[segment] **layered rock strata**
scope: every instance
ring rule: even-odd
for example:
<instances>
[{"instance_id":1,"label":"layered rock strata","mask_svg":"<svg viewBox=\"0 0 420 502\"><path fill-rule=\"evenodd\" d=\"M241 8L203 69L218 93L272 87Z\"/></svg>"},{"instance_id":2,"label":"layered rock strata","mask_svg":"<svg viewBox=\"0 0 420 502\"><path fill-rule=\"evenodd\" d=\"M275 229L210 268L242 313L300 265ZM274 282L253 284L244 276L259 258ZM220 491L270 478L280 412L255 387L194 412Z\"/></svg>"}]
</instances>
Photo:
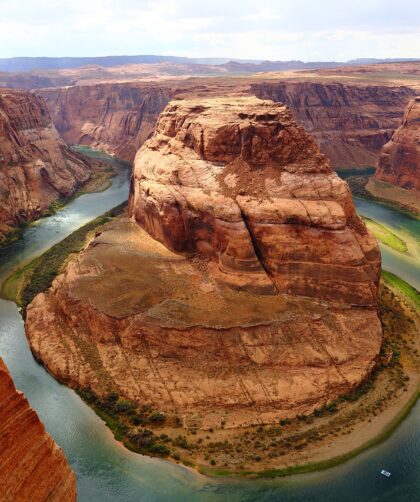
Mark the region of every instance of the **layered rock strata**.
<instances>
[{"instance_id":1,"label":"layered rock strata","mask_svg":"<svg viewBox=\"0 0 420 502\"><path fill-rule=\"evenodd\" d=\"M349 303L374 305L376 301L380 264L380 256L376 242L356 216L348 186L333 171L313 140L296 124L285 106L251 97L235 97L172 101L161 115L154 134L139 151L136 157L130 197L130 211L138 223L155 238L174 251L199 253L213 260L219 279L237 287L263 293L284 293L342 300Z\"/></svg>"},{"instance_id":2,"label":"layered rock strata","mask_svg":"<svg viewBox=\"0 0 420 502\"><path fill-rule=\"evenodd\" d=\"M408 104L401 124L396 130L387 144L383 147L375 175L375 179L409 190L420 192L420 97L417 97Z\"/></svg>"},{"instance_id":3,"label":"layered rock strata","mask_svg":"<svg viewBox=\"0 0 420 502\"><path fill-rule=\"evenodd\" d=\"M138 148L142 145L154 128L157 118L171 98L181 94L187 97L241 93L281 102L289 106L294 116L315 139L321 149L331 160L334 168L347 167L372 166L377 164L382 146L389 140L394 130L398 127L406 104L417 94L413 88L394 85L346 84L306 78L302 81L283 79L279 81L257 81L250 79L193 79L173 81L106 83L36 90L45 98L54 122L66 141L70 143L83 143L115 154L127 160L132 161Z\"/></svg>"},{"instance_id":4,"label":"layered rock strata","mask_svg":"<svg viewBox=\"0 0 420 502\"><path fill-rule=\"evenodd\" d=\"M352 85L347 83L314 81L282 81L251 84L251 89L258 97L283 103L289 106L294 116L316 140L322 152L328 156L335 168L375 166L379 158L382 146L387 143L400 122L407 103L417 94L411 87L378 85Z\"/></svg>"},{"instance_id":5,"label":"layered rock strata","mask_svg":"<svg viewBox=\"0 0 420 502\"><path fill-rule=\"evenodd\" d=\"M145 141L155 126L158 115L164 108L173 94L173 90L158 83L153 85L131 82L126 83L86 85L52 89L40 90L36 93L45 98L55 125L68 143L88 145L111 154L115 154L127 161L132 161L138 149Z\"/></svg>"},{"instance_id":6,"label":"layered rock strata","mask_svg":"<svg viewBox=\"0 0 420 502\"><path fill-rule=\"evenodd\" d=\"M36 219L55 200L73 195L80 186L89 180L91 170L89 164L66 145L58 133L52 122L45 103L39 98L28 92L7 90L0 90L0 242L10 230L26 221Z\"/></svg>"},{"instance_id":7,"label":"layered rock strata","mask_svg":"<svg viewBox=\"0 0 420 502\"><path fill-rule=\"evenodd\" d=\"M48 434L35 412L30 406L23 394L15 389L12 379L3 361L0 358L0 499L5 502L25 502L30 500L34 502L55 501L76 501L76 478L68 464L62 451Z\"/></svg>"},{"instance_id":8,"label":"layered rock strata","mask_svg":"<svg viewBox=\"0 0 420 502\"><path fill-rule=\"evenodd\" d=\"M381 345L381 328L376 309L380 262L377 244L356 216L347 185L332 172L329 163L284 106L252 97L172 101L161 115L156 131L137 154L130 198L130 220L124 216L107 224L54 282L51 289L37 296L27 309L26 330L34 353L58 379L74 387L89 389L101 397L111 392L179 418L184 426L198 428L243 426L258 423L274 423L281 418L309 412L358 386L374 369Z\"/></svg>"}]
</instances>

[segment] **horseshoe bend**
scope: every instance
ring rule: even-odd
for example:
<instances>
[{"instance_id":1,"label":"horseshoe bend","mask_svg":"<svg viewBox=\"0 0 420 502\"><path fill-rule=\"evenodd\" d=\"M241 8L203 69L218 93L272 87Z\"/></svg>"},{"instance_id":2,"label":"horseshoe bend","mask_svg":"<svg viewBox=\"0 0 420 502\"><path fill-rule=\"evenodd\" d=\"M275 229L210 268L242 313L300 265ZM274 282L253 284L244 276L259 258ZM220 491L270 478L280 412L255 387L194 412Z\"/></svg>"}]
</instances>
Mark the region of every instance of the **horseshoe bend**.
<instances>
[{"instance_id":1,"label":"horseshoe bend","mask_svg":"<svg viewBox=\"0 0 420 502\"><path fill-rule=\"evenodd\" d=\"M181 434L183 429L206 430L233 430L260 424L273 424L311 413L361 385L375 368L381 347L382 331L377 311L380 264L379 246L356 214L347 184L337 176L310 136L293 120L286 106L252 97L228 97L172 100L161 114L155 131L136 154L127 214L114 219L101 228L55 280L49 290L38 295L27 308L26 330L33 352L54 376L88 396L117 402L122 406L143 406L144 410L157 410L150 418Z\"/></svg>"}]
</instances>

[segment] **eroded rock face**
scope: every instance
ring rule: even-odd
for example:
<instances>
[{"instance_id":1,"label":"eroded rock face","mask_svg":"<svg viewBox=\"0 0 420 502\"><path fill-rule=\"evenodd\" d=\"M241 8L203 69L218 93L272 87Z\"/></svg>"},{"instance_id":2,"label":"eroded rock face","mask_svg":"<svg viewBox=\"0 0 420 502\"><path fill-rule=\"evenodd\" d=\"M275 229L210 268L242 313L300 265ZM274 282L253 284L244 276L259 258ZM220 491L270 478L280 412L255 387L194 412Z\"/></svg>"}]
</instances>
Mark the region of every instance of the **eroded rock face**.
<instances>
[{"instance_id":1,"label":"eroded rock face","mask_svg":"<svg viewBox=\"0 0 420 502\"><path fill-rule=\"evenodd\" d=\"M398 86L353 85L334 82L292 82L282 81L250 85L257 97L283 103L289 106L294 116L316 140L322 152L328 156L334 168L375 166L378 161L382 146L387 142L400 122L403 111L407 104L416 94L415 90L408 87Z\"/></svg>"},{"instance_id":2,"label":"eroded rock face","mask_svg":"<svg viewBox=\"0 0 420 502\"><path fill-rule=\"evenodd\" d=\"M376 308L380 261L377 244L356 216L348 187L334 172L312 139L296 124L285 106L253 97L228 97L171 101L160 117L155 133L137 153L129 207L131 218L121 217L104 226L45 294L38 295L27 309L26 330L32 349L53 375L73 387L89 389L101 397L113 392L181 419L183 426L199 428L245 426L258 423L276 423L281 418L309 412L358 386L374 369L381 345L381 328Z\"/></svg>"},{"instance_id":3,"label":"eroded rock face","mask_svg":"<svg viewBox=\"0 0 420 502\"><path fill-rule=\"evenodd\" d=\"M130 197L130 212L139 224L164 245L177 252L197 252L213 259L219 279L239 288L261 293L287 293L329 299L340 299L349 303L374 305L376 301L381 257L376 242L357 217L347 185L335 174L315 143L293 119L285 106L251 97L231 97L172 101L160 116L155 133L137 153Z\"/></svg>"},{"instance_id":4,"label":"eroded rock face","mask_svg":"<svg viewBox=\"0 0 420 502\"><path fill-rule=\"evenodd\" d=\"M154 128L159 113L163 110L173 93L172 88L156 85L150 85L132 82L126 83L86 85L52 89L38 90L37 94L45 98L54 123L66 141L71 144L82 144L91 146L116 155L128 161L132 161L138 148L142 145Z\"/></svg>"},{"instance_id":5,"label":"eroded rock face","mask_svg":"<svg viewBox=\"0 0 420 502\"><path fill-rule=\"evenodd\" d=\"M0 90L0 241L13 228L25 221L35 219L54 201L61 197L68 197L74 194L79 186L90 178L90 168L87 162L69 149L58 133L52 122L44 102L39 98L27 92L7 90Z\"/></svg>"},{"instance_id":6,"label":"eroded rock face","mask_svg":"<svg viewBox=\"0 0 420 502\"><path fill-rule=\"evenodd\" d=\"M310 412L353 389L368 376L375 366L381 344L381 327L375 308L355 308L339 302L326 302L311 298L288 295L262 295L230 288L220 282L208 261L172 252L155 240L142 228L125 217L108 224L55 282L49 291L36 297L27 310L26 331L33 351L54 376L73 387L89 389L101 397L113 392L138 403L180 418L183 425L206 429L223 425L230 428L262 423L278 423L279 419Z\"/></svg>"},{"instance_id":7,"label":"eroded rock face","mask_svg":"<svg viewBox=\"0 0 420 502\"><path fill-rule=\"evenodd\" d=\"M26 501L43 502L47 500L60 502L65 501L76 501L76 478L68 464L62 451L45 430L43 425L23 394L15 389L12 379L3 361L0 358L0 495L1 500L5 502L22 502Z\"/></svg>"},{"instance_id":8,"label":"eroded rock face","mask_svg":"<svg viewBox=\"0 0 420 502\"><path fill-rule=\"evenodd\" d=\"M420 97L417 97L408 104L401 124L396 130L387 144L383 147L375 177L377 179L408 190L420 191Z\"/></svg>"},{"instance_id":9,"label":"eroded rock face","mask_svg":"<svg viewBox=\"0 0 420 502\"><path fill-rule=\"evenodd\" d=\"M330 158L334 168L375 166L378 160L382 146L387 142L399 124L407 103L416 95L416 91L410 87L360 84L354 85L335 82L286 80L263 82L250 79L193 79L178 81L104 83L57 88L41 89L35 92L45 98L56 127L67 142L88 144L132 161L138 149L142 145L154 128L158 117L170 99L180 94L192 98L201 92L202 96L241 93L284 103L289 106L294 116L315 139L322 152ZM224 87L223 92L219 91L218 87Z\"/></svg>"}]
</instances>

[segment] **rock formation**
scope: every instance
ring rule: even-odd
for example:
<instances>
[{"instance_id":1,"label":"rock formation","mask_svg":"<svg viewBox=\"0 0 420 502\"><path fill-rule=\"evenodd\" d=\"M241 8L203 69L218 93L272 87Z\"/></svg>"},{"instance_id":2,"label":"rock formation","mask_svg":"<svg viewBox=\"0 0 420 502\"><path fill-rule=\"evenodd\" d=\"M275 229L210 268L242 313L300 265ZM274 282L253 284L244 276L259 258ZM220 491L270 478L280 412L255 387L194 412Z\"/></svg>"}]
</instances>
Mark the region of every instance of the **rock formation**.
<instances>
[{"instance_id":1,"label":"rock formation","mask_svg":"<svg viewBox=\"0 0 420 502\"><path fill-rule=\"evenodd\" d=\"M45 98L56 127L67 142L88 144L132 161L136 152L154 128L158 116L170 99L180 94L191 98L199 93L203 96L214 94L221 95L219 87L223 86L226 94L241 93L281 102L289 106L294 116L316 140L322 152L329 156L334 167L371 166L376 165L382 146L387 142L398 125L405 107L416 93L412 88L401 86L350 84L310 80L301 81L284 79L277 81L256 81L251 77L247 79L195 79L171 81L106 83L40 90L36 92Z\"/></svg>"},{"instance_id":2,"label":"rock formation","mask_svg":"<svg viewBox=\"0 0 420 502\"><path fill-rule=\"evenodd\" d=\"M376 179L407 190L420 191L420 97L417 97L408 104L401 124L392 136L389 142L383 147L375 177Z\"/></svg>"},{"instance_id":3,"label":"rock formation","mask_svg":"<svg viewBox=\"0 0 420 502\"><path fill-rule=\"evenodd\" d=\"M312 139L293 120L288 110L282 105L249 97L224 99L216 98L172 102L161 115L153 137L137 152L129 209L136 219L155 239L177 252L198 252L216 261L221 280L263 292L278 292L330 299L341 299L349 303L373 305L376 301L380 259L376 243L357 218L347 185L334 172Z\"/></svg>"},{"instance_id":4,"label":"rock formation","mask_svg":"<svg viewBox=\"0 0 420 502\"><path fill-rule=\"evenodd\" d=\"M334 168L376 166L382 147L390 138L400 121L403 111L407 104L417 93L414 89L402 86L370 85L354 85L335 82L315 81L284 81L251 84L252 90L258 97L284 103L289 106L294 116L316 140L322 152L328 156Z\"/></svg>"},{"instance_id":5,"label":"rock formation","mask_svg":"<svg viewBox=\"0 0 420 502\"><path fill-rule=\"evenodd\" d=\"M33 352L58 379L74 387L88 388L101 397L112 392L182 418L182 424L198 427L233 427L264 422L269 423L308 412L357 386L374 368L381 344L381 329L376 309L380 262L378 246L356 215L348 188L332 170L312 139L294 122L285 106L253 97L230 97L172 101L161 115L155 132L136 155L129 209L135 221L123 217L105 225L84 250L54 282L50 290L37 296L27 310L26 328Z\"/></svg>"},{"instance_id":6,"label":"rock formation","mask_svg":"<svg viewBox=\"0 0 420 502\"><path fill-rule=\"evenodd\" d=\"M65 140L71 144L84 144L100 149L108 153L113 153L125 160L132 161L137 150L147 138L155 126L157 118L168 102L173 92L170 88L160 84L150 85L132 82L120 84L102 84L77 86L37 91L46 101L54 123Z\"/></svg>"},{"instance_id":7,"label":"rock formation","mask_svg":"<svg viewBox=\"0 0 420 502\"><path fill-rule=\"evenodd\" d=\"M0 358L0 499L5 502L22 502L31 501L36 502L53 501L60 502L64 501L69 502L76 501L76 478L69 466L62 451L45 430L43 425L23 394L15 389L12 379L3 361Z\"/></svg>"},{"instance_id":8,"label":"rock formation","mask_svg":"<svg viewBox=\"0 0 420 502\"><path fill-rule=\"evenodd\" d=\"M30 93L22 91L0 90L0 242L8 232L22 223L40 216L56 198L73 196L79 186L90 178L90 167L88 163L68 148L58 133L52 122L44 102L39 98Z\"/></svg>"}]
</instances>

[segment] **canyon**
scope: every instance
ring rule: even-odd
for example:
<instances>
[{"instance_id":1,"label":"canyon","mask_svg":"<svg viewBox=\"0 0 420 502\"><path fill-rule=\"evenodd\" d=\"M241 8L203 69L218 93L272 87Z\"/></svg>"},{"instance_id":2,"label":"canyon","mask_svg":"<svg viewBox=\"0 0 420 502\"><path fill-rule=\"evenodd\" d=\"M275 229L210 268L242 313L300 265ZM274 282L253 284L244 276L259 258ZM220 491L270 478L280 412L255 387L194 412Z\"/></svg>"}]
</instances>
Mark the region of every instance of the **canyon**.
<instances>
[{"instance_id":1,"label":"canyon","mask_svg":"<svg viewBox=\"0 0 420 502\"><path fill-rule=\"evenodd\" d=\"M90 179L93 167L87 160L71 150L60 136L52 122L46 106L42 99L29 92L5 89L0 91L0 244L20 226L41 216L54 201L74 195L78 188Z\"/></svg>"},{"instance_id":2,"label":"canyon","mask_svg":"<svg viewBox=\"0 0 420 502\"><path fill-rule=\"evenodd\" d=\"M380 259L378 245L356 214L347 184L334 173L327 159L283 105L251 96L209 96L171 100L159 118L156 130L136 155L127 216L120 216L97 230L81 253L71 261L46 292L37 295L27 310L25 328L33 352L56 378L76 389L104 398L115 395L151 409L165 417L173 434L181 427L232 429L306 414L356 388L375 369L383 337L377 311Z\"/></svg>"},{"instance_id":3,"label":"canyon","mask_svg":"<svg viewBox=\"0 0 420 502\"><path fill-rule=\"evenodd\" d=\"M356 84L337 82L302 80L304 81L269 82L262 84L254 84L250 87L258 97L284 103L290 107L294 116L316 140L322 152L328 156L335 168L376 166L383 145L388 141L401 120L403 111L408 102L415 95L416 91L406 86L367 84Z\"/></svg>"},{"instance_id":4,"label":"canyon","mask_svg":"<svg viewBox=\"0 0 420 502\"><path fill-rule=\"evenodd\" d=\"M65 501L76 502L76 479L62 451L45 430L43 425L23 394L16 390L11 377L2 359L0 359L0 432L1 444L0 467L0 486L1 500L5 502L21 502L30 500L36 502L41 502L46 500L58 502Z\"/></svg>"},{"instance_id":5,"label":"canyon","mask_svg":"<svg viewBox=\"0 0 420 502\"><path fill-rule=\"evenodd\" d=\"M331 160L334 168L371 166L377 164L382 146L387 143L400 122L406 105L416 94L417 90L410 85L359 81L343 83L321 75L313 74L303 77L296 74L267 79L263 73L260 78L215 78L163 79L152 81L120 82L116 83L105 82L53 88L39 89L35 91L45 99L56 127L67 142L88 144L132 161L136 152L152 131L158 116L171 98L217 95L222 92L226 95L253 95L288 105L294 116L316 140L321 149Z\"/></svg>"},{"instance_id":6,"label":"canyon","mask_svg":"<svg viewBox=\"0 0 420 502\"><path fill-rule=\"evenodd\" d=\"M125 160L132 161L138 149L144 142L155 126L157 118L174 93L174 89L164 83L157 85L133 82L131 83L108 83L47 89L37 92L45 101L49 109L53 121L63 138L70 144L88 145L116 155Z\"/></svg>"}]
</instances>

